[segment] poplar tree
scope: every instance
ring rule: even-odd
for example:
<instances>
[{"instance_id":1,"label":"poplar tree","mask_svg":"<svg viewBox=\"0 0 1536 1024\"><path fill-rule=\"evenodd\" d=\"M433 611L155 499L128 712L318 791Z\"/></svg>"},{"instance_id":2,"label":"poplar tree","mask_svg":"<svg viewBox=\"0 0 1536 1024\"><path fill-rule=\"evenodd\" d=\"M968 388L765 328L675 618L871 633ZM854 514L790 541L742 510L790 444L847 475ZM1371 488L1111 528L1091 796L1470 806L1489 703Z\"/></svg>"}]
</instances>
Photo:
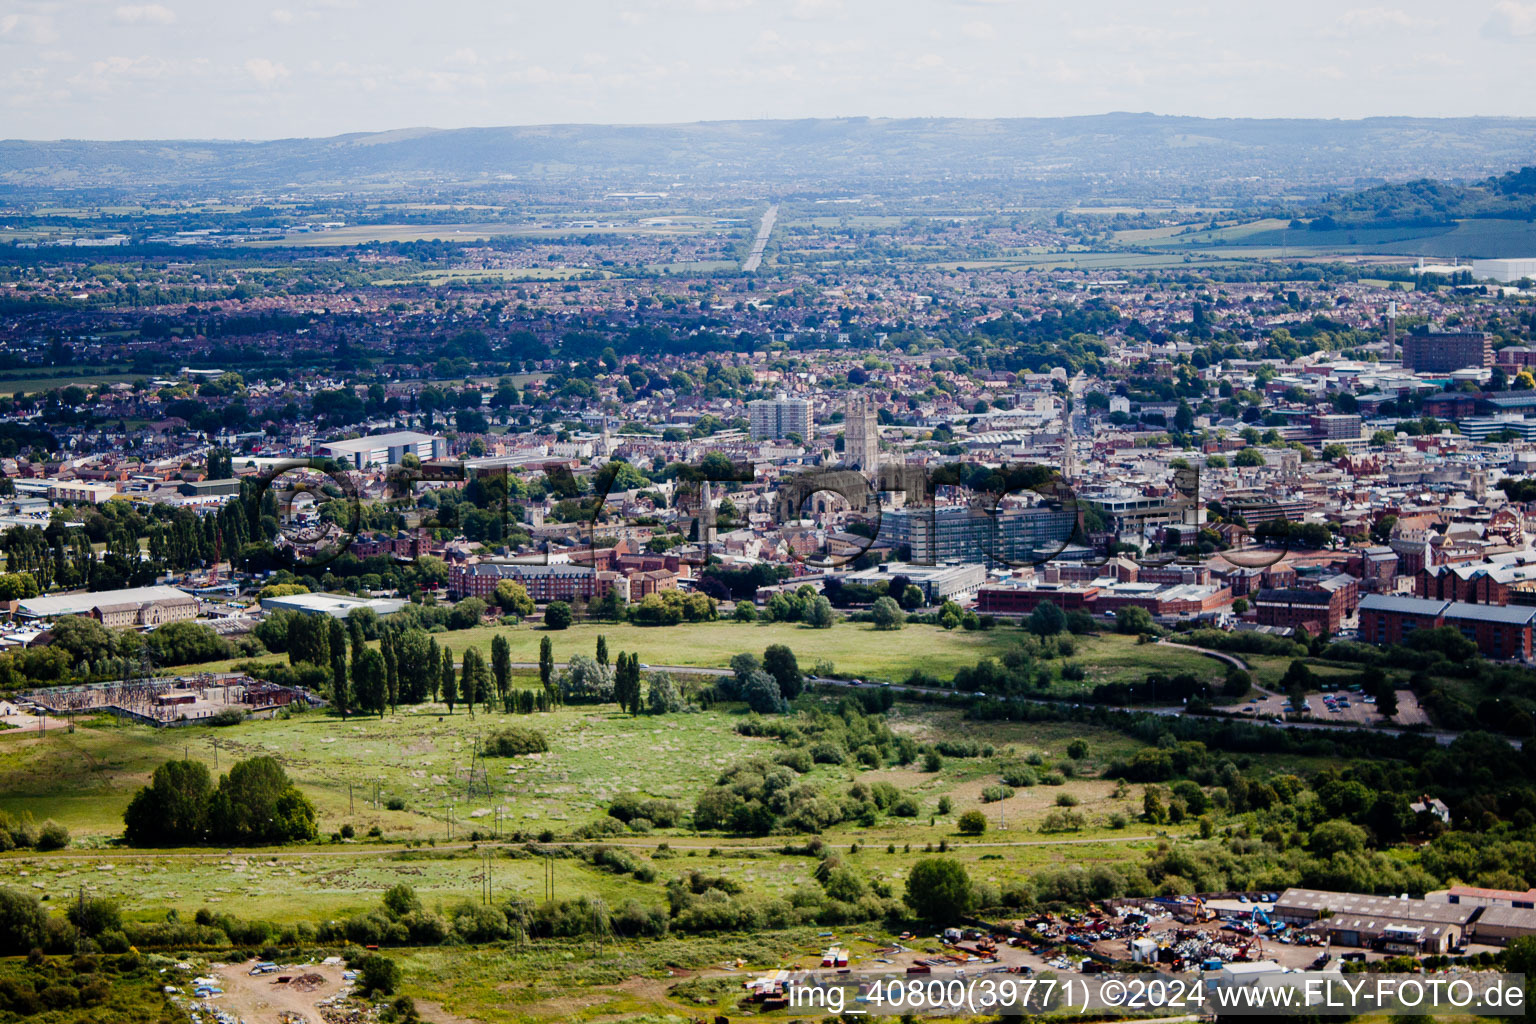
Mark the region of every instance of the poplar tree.
<instances>
[{"instance_id":1,"label":"poplar tree","mask_svg":"<svg viewBox=\"0 0 1536 1024\"><path fill-rule=\"evenodd\" d=\"M491 645L491 655L496 693L502 702L504 710L510 713L513 709L511 682L511 662L510 645L505 636L500 633L493 637Z\"/></svg>"},{"instance_id":2,"label":"poplar tree","mask_svg":"<svg viewBox=\"0 0 1536 1024\"><path fill-rule=\"evenodd\" d=\"M440 685L443 699L447 704L449 712L451 715L457 698L457 690L451 649L444 646L441 650Z\"/></svg>"}]
</instances>

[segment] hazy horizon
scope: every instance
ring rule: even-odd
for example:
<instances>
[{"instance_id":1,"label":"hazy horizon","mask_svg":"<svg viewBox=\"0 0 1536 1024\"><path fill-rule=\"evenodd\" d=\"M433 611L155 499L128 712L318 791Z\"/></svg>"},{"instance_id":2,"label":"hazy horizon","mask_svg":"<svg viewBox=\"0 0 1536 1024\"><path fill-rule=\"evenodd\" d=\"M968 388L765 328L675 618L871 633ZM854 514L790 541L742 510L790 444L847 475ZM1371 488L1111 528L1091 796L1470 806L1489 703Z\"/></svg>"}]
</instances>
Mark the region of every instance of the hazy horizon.
<instances>
[{"instance_id":1,"label":"hazy horizon","mask_svg":"<svg viewBox=\"0 0 1536 1024\"><path fill-rule=\"evenodd\" d=\"M801 121L983 121L1064 120L1125 116L1222 121L1359 123L1376 120L1457 121L1492 120L1536 120L1536 114L1479 114L1428 116L1401 114L1370 114L1357 117L1313 117L1295 116L1253 117L1239 116L1223 117L1144 110L1105 110L1080 114L1004 115L991 116L854 114L804 117L714 118L679 121L658 120L614 121L517 122L456 125L416 124L382 128L346 130L320 134L298 134L255 136L188 135L184 136L60 136L48 137L0 136L0 142L49 143L85 142L94 143L198 142L255 144L296 140L312 141L352 136L425 134L481 130L559 128L659 128L743 122L790 123Z\"/></svg>"},{"instance_id":2,"label":"hazy horizon","mask_svg":"<svg viewBox=\"0 0 1536 1024\"><path fill-rule=\"evenodd\" d=\"M1524 116L1530 112L1523 72L1536 45L1536 3L1496 0L1454 12L1430 3L1328 5L1312 0L1277 10L1190 6L1155 12L1124 1L1064 11L1027 0L799 0L774 7L754 0L634 0L621 6L584 3L510 11L479 0L438 11L392 2L361 7L353 0L279 0L247 8L200 8L180 0L116 3L111 0L18 0L0 19L1 137L32 140L283 139L431 127L684 124L702 121L866 117L1065 117L1141 109L1191 117L1315 118Z\"/></svg>"}]
</instances>

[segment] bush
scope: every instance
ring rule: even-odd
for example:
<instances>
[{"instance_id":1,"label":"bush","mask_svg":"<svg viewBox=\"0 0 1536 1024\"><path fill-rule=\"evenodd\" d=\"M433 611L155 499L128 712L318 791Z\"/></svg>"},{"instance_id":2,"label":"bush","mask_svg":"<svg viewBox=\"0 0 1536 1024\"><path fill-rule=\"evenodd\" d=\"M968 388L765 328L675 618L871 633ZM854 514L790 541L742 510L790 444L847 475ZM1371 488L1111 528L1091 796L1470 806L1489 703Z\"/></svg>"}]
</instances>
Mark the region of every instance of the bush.
<instances>
[{"instance_id":1,"label":"bush","mask_svg":"<svg viewBox=\"0 0 1536 1024\"><path fill-rule=\"evenodd\" d=\"M1015 791L1011 787L1004 785L992 785L984 788L982 792L982 802L987 803L997 802L1012 797Z\"/></svg>"},{"instance_id":2,"label":"bush","mask_svg":"<svg viewBox=\"0 0 1536 1024\"><path fill-rule=\"evenodd\" d=\"M351 965L357 972L357 984L359 992L366 996L375 994L384 995L392 995L401 982L401 971L397 963L388 957L375 953L368 953Z\"/></svg>"},{"instance_id":3,"label":"bush","mask_svg":"<svg viewBox=\"0 0 1536 1024\"><path fill-rule=\"evenodd\" d=\"M1034 771L1027 766L1015 765L1002 769L1001 780L1005 785L1021 788L1028 788L1036 785L1038 780Z\"/></svg>"},{"instance_id":4,"label":"bush","mask_svg":"<svg viewBox=\"0 0 1536 1024\"><path fill-rule=\"evenodd\" d=\"M977 810L971 810L961 815L957 823L958 830L964 835L981 835L986 831L987 825L986 815Z\"/></svg>"},{"instance_id":5,"label":"bush","mask_svg":"<svg viewBox=\"0 0 1536 1024\"><path fill-rule=\"evenodd\" d=\"M71 837L66 827L50 819L44 823L38 835L36 848L41 851L49 851L62 849L70 845Z\"/></svg>"},{"instance_id":6,"label":"bush","mask_svg":"<svg viewBox=\"0 0 1536 1024\"><path fill-rule=\"evenodd\" d=\"M676 826L682 819L684 811L681 805L671 800L648 798L638 793L624 793L614 798L608 810L610 816L633 826L636 821L646 821L653 827L671 828Z\"/></svg>"},{"instance_id":7,"label":"bush","mask_svg":"<svg viewBox=\"0 0 1536 1024\"><path fill-rule=\"evenodd\" d=\"M790 768L800 774L804 774L812 770L813 762L811 755L808 751L802 748L780 752L775 758L776 763Z\"/></svg>"},{"instance_id":8,"label":"bush","mask_svg":"<svg viewBox=\"0 0 1536 1024\"><path fill-rule=\"evenodd\" d=\"M1041 832L1079 831L1084 827L1085 823L1084 815L1077 811L1065 809L1056 809L1045 815L1040 827Z\"/></svg>"},{"instance_id":9,"label":"bush","mask_svg":"<svg viewBox=\"0 0 1536 1024\"><path fill-rule=\"evenodd\" d=\"M550 749L543 733L535 729L519 727L508 727L491 734L485 741L484 756L511 757L525 754L546 752Z\"/></svg>"}]
</instances>

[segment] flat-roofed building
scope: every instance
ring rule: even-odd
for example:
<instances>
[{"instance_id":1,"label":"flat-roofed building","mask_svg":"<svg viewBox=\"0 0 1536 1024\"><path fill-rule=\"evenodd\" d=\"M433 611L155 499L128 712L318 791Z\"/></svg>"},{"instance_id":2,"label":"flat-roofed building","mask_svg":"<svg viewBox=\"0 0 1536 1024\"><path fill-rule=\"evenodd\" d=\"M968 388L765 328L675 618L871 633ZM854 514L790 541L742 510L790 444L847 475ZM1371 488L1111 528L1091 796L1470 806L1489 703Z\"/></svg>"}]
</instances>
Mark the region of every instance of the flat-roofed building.
<instances>
[{"instance_id":1,"label":"flat-roofed building","mask_svg":"<svg viewBox=\"0 0 1536 1024\"><path fill-rule=\"evenodd\" d=\"M792 433L808 444L814 437L814 411L811 401L804 399L787 397L781 394L773 399L754 400L748 403L750 432L752 440L771 440L788 438Z\"/></svg>"},{"instance_id":2,"label":"flat-roofed building","mask_svg":"<svg viewBox=\"0 0 1536 1024\"><path fill-rule=\"evenodd\" d=\"M1091 609L1099 592L1098 586L1086 583L1055 583L1016 579L1004 579L987 583L979 589L977 597L977 611L984 613L1010 615L1028 615L1040 604L1048 601L1065 611Z\"/></svg>"},{"instance_id":3,"label":"flat-roofed building","mask_svg":"<svg viewBox=\"0 0 1536 1024\"><path fill-rule=\"evenodd\" d=\"M346 618L352 611L367 608L382 617L398 612L406 602L402 599L368 599L349 596L318 593L304 593L265 598L260 601L264 611L286 610L312 615L329 615L336 618Z\"/></svg>"},{"instance_id":4,"label":"flat-roofed building","mask_svg":"<svg viewBox=\"0 0 1536 1024\"><path fill-rule=\"evenodd\" d=\"M1492 334L1485 332L1434 332L1412 333L1401 337L1402 361L1404 368L1414 372L1447 373L1466 368L1484 368L1493 366Z\"/></svg>"},{"instance_id":5,"label":"flat-roofed building","mask_svg":"<svg viewBox=\"0 0 1536 1024\"><path fill-rule=\"evenodd\" d=\"M314 453L335 459L359 470L372 466L398 465L408 453L425 461L446 455L446 441L438 436L409 431L396 431L386 433L317 444Z\"/></svg>"},{"instance_id":6,"label":"flat-roofed building","mask_svg":"<svg viewBox=\"0 0 1536 1024\"><path fill-rule=\"evenodd\" d=\"M962 598L975 594L986 580L986 571L979 562L958 562L937 566L903 563L884 563L866 570L850 573L843 578L849 582L867 585L889 581L893 576L904 576L924 593L925 603L934 604L950 598Z\"/></svg>"},{"instance_id":7,"label":"flat-roofed building","mask_svg":"<svg viewBox=\"0 0 1536 1024\"><path fill-rule=\"evenodd\" d=\"M111 499L119 493L116 485L109 483L98 483L76 480L74 481L50 481L47 487L47 494L50 499L57 502L72 502L98 504Z\"/></svg>"},{"instance_id":8,"label":"flat-roofed building","mask_svg":"<svg viewBox=\"0 0 1536 1024\"><path fill-rule=\"evenodd\" d=\"M1461 942L1479 908L1421 899L1410 899L1296 888L1290 888L1279 896L1270 912L1270 917L1325 935L1340 945L1360 947L1388 938L1389 931L1396 942L1405 938L1405 930L1423 929L1418 936L1423 952L1443 953Z\"/></svg>"},{"instance_id":9,"label":"flat-roofed building","mask_svg":"<svg viewBox=\"0 0 1536 1024\"><path fill-rule=\"evenodd\" d=\"M938 566L949 562L996 563L1018 566L1046 560L1061 552L1068 544L1077 526L1077 515L1074 510L1037 507L1004 510L995 514L968 507L959 506L939 508L904 508L882 514L878 540L910 550L910 563Z\"/></svg>"}]
</instances>

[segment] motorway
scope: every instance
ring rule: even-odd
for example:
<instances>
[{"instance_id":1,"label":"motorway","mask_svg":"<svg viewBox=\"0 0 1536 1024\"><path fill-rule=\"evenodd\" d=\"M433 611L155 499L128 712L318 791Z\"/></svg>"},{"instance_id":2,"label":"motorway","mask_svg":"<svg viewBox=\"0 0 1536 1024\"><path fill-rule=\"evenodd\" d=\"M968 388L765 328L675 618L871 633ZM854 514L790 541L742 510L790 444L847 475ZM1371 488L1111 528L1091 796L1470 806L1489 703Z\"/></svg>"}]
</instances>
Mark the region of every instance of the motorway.
<instances>
[{"instance_id":1,"label":"motorway","mask_svg":"<svg viewBox=\"0 0 1536 1024\"><path fill-rule=\"evenodd\" d=\"M768 207L764 214L756 237L751 250L742 267L743 272L755 272L761 264L766 247L776 221L779 209L778 203Z\"/></svg>"}]
</instances>

